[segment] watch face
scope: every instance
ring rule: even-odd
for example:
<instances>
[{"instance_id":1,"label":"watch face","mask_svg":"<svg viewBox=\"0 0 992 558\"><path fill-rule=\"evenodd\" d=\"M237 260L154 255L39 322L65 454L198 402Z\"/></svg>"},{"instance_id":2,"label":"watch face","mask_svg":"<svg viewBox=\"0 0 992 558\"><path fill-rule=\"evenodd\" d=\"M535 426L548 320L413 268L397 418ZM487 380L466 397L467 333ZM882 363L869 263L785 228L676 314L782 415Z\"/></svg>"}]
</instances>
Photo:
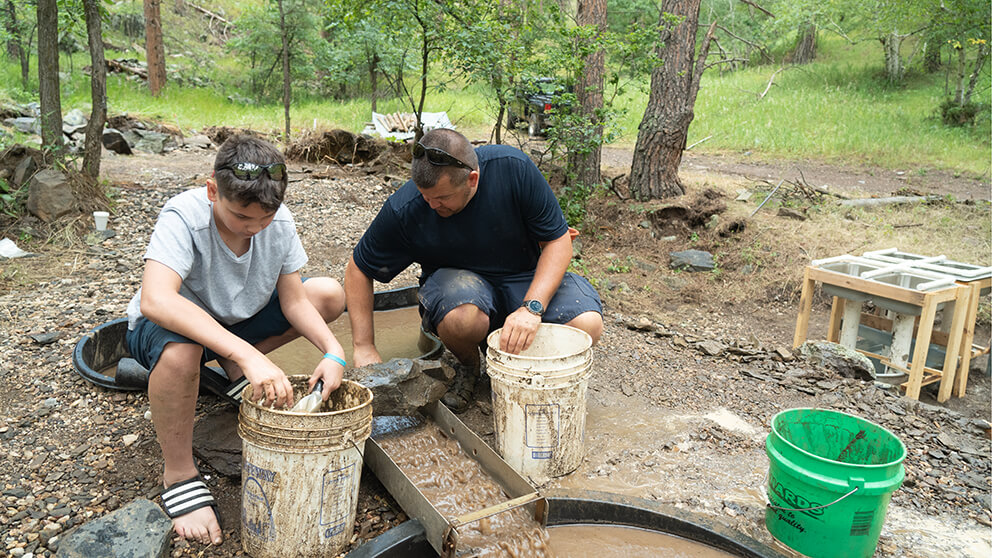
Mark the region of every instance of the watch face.
<instances>
[{"instance_id":1,"label":"watch face","mask_svg":"<svg viewBox=\"0 0 992 558\"><path fill-rule=\"evenodd\" d=\"M538 314L543 313L543 306L540 301L534 300L530 300L525 302L527 309L533 313Z\"/></svg>"}]
</instances>

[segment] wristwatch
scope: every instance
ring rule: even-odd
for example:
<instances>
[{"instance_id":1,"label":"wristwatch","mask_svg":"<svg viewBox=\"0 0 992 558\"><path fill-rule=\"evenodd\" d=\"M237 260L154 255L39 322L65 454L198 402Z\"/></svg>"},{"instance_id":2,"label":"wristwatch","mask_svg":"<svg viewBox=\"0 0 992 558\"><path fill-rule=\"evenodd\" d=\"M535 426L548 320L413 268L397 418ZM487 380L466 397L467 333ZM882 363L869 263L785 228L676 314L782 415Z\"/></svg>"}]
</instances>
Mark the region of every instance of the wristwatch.
<instances>
[{"instance_id":1,"label":"wristwatch","mask_svg":"<svg viewBox=\"0 0 992 558\"><path fill-rule=\"evenodd\" d=\"M524 300L522 306L526 309L533 314L538 316L542 316L545 310L541 302L537 300Z\"/></svg>"}]
</instances>

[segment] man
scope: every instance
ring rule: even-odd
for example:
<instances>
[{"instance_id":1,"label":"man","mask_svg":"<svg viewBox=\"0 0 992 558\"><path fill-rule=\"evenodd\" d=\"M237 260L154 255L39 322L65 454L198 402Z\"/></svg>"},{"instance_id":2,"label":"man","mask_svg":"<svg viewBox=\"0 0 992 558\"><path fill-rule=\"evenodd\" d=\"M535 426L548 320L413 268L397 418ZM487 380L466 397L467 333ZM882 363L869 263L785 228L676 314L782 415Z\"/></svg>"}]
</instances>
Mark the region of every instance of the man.
<instances>
[{"instance_id":1,"label":"man","mask_svg":"<svg viewBox=\"0 0 992 558\"><path fill-rule=\"evenodd\" d=\"M419 295L425 329L437 334L458 361L455 381L442 401L457 413L468 408L481 368L479 348L489 332L502 326L500 350L517 354L530 346L541 322L562 323L584 330L597 342L602 331L602 306L598 294L585 278L566 272L573 251L567 223L547 181L529 158L519 150L502 144L474 148L463 135L448 128L429 131L413 149L412 179L390 196L354 250L345 272L345 291L352 328L355 367L382 361L375 345L373 326L373 279L386 284L414 261L422 266Z\"/></svg>"}]
</instances>

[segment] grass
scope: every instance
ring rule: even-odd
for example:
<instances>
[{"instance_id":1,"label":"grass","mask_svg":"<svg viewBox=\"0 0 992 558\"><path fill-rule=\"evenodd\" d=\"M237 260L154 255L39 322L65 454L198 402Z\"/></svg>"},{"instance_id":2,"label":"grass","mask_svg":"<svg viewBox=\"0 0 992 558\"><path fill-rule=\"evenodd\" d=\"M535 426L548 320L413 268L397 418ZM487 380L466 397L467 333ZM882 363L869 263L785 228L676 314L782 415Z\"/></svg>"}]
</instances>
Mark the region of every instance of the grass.
<instances>
[{"instance_id":1,"label":"grass","mask_svg":"<svg viewBox=\"0 0 992 558\"><path fill-rule=\"evenodd\" d=\"M942 169L988 179L991 144L989 112L983 112L976 127L948 128L940 123L935 112L944 95L943 74L921 75L911 72L903 84L889 86L881 75L881 48L871 42L854 45L823 35L816 63L800 67L784 67L762 99L771 75L782 66L758 66L735 72L708 71L704 77L688 139L689 144L710 137L695 150L748 152L758 158L817 159L840 164L870 164L887 168ZM221 57L213 70L196 70L211 79L212 86L193 88L170 83L158 98L150 97L145 86L118 75L108 76L108 108L112 114L126 113L159 119L189 131L213 124L269 130L283 129L282 108L278 102L247 105L227 100L236 91L220 82L238 68L234 59ZM367 98L337 102L297 91L291 115L293 128L341 128L358 132L370 118L371 104ZM446 111L455 125L477 137L489 137L493 121L491 101L479 86L467 86L429 94L425 111ZM647 100L646 81L630 89L617 103L627 112L620 121L620 146L633 147ZM63 81L62 100L64 109L89 107L89 79L78 70L89 62L84 52L75 54L72 61L73 74ZM18 67L5 58L0 67L0 96L22 101L34 100L34 95L20 91ZM379 101L378 112L410 111L409 103L397 98ZM986 73L977 90L980 102L990 103L990 82ZM194 57L174 62L188 68L197 66ZM63 55L62 68L71 67Z\"/></svg>"}]
</instances>

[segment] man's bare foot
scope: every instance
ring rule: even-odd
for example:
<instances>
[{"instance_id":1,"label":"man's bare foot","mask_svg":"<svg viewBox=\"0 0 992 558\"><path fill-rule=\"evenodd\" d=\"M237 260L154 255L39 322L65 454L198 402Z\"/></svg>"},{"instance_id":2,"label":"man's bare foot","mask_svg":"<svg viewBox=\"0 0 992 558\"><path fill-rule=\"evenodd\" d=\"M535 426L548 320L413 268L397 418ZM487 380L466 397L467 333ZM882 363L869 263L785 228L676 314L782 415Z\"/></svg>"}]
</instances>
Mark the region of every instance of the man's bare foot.
<instances>
[{"instance_id":1,"label":"man's bare foot","mask_svg":"<svg viewBox=\"0 0 992 558\"><path fill-rule=\"evenodd\" d=\"M175 532L183 538L200 542L207 545L211 544L220 545L223 541L223 536L214 511L212 507L204 507L188 513L173 520Z\"/></svg>"}]
</instances>

